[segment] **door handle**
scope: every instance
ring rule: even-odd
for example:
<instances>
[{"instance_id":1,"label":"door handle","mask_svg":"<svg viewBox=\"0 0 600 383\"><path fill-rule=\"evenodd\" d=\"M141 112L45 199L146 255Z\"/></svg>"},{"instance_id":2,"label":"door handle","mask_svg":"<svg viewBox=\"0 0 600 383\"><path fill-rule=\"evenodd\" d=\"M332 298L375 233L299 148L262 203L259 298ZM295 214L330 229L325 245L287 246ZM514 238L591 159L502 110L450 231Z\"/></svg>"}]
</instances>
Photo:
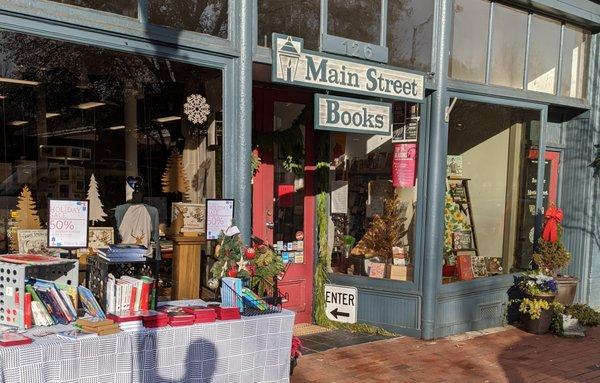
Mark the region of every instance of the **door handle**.
<instances>
[{"instance_id":1,"label":"door handle","mask_svg":"<svg viewBox=\"0 0 600 383\"><path fill-rule=\"evenodd\" d=\"M273 229L274 229L275 224L273 223L275 222L266 222L266 226L267 228L272 230Z\"/></svg>"}]
</instances>

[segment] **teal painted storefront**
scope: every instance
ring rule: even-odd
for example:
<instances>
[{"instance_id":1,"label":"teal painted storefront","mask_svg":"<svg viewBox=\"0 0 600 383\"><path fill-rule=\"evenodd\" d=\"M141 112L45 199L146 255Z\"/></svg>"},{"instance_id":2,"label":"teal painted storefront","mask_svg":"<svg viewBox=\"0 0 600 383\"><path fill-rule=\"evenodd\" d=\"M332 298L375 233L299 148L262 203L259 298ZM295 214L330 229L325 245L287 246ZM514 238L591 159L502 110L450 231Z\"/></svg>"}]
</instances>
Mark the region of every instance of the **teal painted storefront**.
<instances>
[{"instance_id":1,"label":"teal painted storefront","mask_svg":"<svg viewBox=\"0 0 600 383\"><path fill-rule=\"evenodd\" d=\"M434 0L431 73L427 73L423 106L425 123L419 131L419 197L416 210L417 219L414 282L404 282L336 274L329 275L332 283L357 287L359 296L358 321L382 327L394 332L430 339L471 330L497 326L503 323L508 289L512 283L511 274L443 285L439 276L444 233L444 204L448 134L447 109L455 98L532 109L541 112L540 153L550 146L562 154L558 201L565 213L565 244L574 257L568 272L580 278L577 300L600 308L600 222L599 207L600 180L592 178L593 169L588 166L595 156L594 144L600 143L600 2L584 0L518 0L501 2L578 25L591 32L586 98L574 98L456 80L448 76L452 36L453 0ZM257 44L257 0L228 0L228 32L225 38L153 25L148 20L148 0L137 0L138 17L134 18L48 1L11 0L0 2L0 29L130 53L161 57L222 71L223 119L223 197L236 199L236 222L248 242L252 225L251 163L245 154L252 150L252 86L262 65L271 65L272 49ZM537 208L542 207L542 184L538 184ZM327 17L320 15L320 30L327 30ZM537 177L543 180L544 170L540 163ZM327 0L321 0L321 12L327 9ZM361 97L347 92L348 97Z\"/></svg>"}]
</instances>

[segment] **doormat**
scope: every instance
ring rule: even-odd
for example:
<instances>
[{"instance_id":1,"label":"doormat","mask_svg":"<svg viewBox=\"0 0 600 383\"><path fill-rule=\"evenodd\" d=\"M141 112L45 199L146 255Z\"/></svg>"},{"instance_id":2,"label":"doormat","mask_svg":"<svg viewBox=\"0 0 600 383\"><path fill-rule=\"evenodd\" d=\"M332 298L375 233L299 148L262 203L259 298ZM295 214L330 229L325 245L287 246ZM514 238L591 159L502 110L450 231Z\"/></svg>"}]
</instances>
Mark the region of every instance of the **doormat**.
<instances>
[{"instance_id":1,"label":"doormat","mask_svg":"<svg viewBox=\"0 0 600 383\"><path fill-rule=\"evenodd\" d=\"M326 332L331 331L330 329L320 326L308 323L300 323L302 324L298 324L294 325L293 335L298 336L303 336L322 333Z\"/></svg>"}]
</instances>

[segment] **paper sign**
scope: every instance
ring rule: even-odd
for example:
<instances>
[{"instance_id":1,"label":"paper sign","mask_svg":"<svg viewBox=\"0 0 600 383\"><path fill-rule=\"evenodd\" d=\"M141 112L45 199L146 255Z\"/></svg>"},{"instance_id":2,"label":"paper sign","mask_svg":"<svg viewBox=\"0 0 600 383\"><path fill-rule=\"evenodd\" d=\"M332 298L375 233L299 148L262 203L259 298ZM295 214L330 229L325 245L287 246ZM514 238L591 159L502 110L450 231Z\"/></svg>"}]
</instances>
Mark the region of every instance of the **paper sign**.
<instances>
[{"instance_id":1,"label":"paper sign","mask_svg":"<svg viewBox=\"0 0 600 383\"><path fill-rule=\"evenodd\" d=\"M394 144L394 151L392 169L392 183L395 188L402 187L414 187L415 183L416 169L416 164L417 148L416 143L403 143L401 144Z\"/></svg>"},{"instance_id":2,"label":"paper sign","mask_svg":"<svg viewBox=\"0 0 600 383\"><path fill-rule=\"evenodd\" d=\"M234 199L206 199L206 240L217 240L221 232L225 232L233 225L234 209Z\"/></svg>"},{"instance_id":3,"label":"paper sign","mask_svg":"<svg viewBox=\"0 0 600 383\"><path fill-rule=\"evenodd\" d=\"M326 306L326 315L328 319L339 322L348 323L356 323L357 303L358 298L357 289L353 287L342 286L326 284L324 287Z\"/></svg>"},{"instance_id":4,"label":"paper sign","mask_svg":"<svg viewBox=\"0 0 600 383\"><path fill-rule=\"evenodd\" d=\"M76 200L49 200L48 239L48 248L83 248L88 247L88 232L89 202Z\"/></svg>"}]
</instances>

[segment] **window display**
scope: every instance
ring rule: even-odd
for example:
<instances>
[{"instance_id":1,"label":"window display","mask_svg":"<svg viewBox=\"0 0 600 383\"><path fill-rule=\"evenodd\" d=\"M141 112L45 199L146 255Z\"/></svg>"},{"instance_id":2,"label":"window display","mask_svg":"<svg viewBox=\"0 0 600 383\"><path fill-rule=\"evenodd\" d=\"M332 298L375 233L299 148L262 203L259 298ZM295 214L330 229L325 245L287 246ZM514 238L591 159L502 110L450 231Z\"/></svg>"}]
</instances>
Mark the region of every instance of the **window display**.
<instances>
[{"instance_id":1,"label":"window display","mask_svg":"<svg viewBox=\"0 0 600 383\"><path fill-rule=\"evenodd\" d=\"M527 266L533 246L533 228L536 211L537 163L536 143L531 136L531 127L539 125L540 111L467 101L458 100L452 112L449 127L447 169L447 188L444 214L445 220L443 282L460 281L506 273Z\"/></svg>"},{"instance_id":2,"label":"window display","mask_svg":"<svg viewBox=\"0 0 600 383\"><path fill-rule=\"evenodd\" d=\"M334 272L412 282L414 271L414 234L417 191L417 139L420 120L420 106L403 102L395 102L393 106L393 136L346 133L330 133L330 155L332 166L330 192L332 228L328 243L333 243L332 268Z\"/></svg>"},{"instance_id":3,"label":"window display","mask_svg":"<svg viewBox=\"0 0 600 383\"><path fill-rule=\"evenodd\" d=\"M2 221L0 251L16 250L17 231L46 227L48 199L90 199L90 220L96 225L119 228L119 233L133 242L147 244L150 240L157 241L160 224L169 226L169 210L173 202L200 204L207 198L219 198L221 194L221 138L222 76L220 71L196 67L166 59L118 53L107 50L7 32L0 32L0 46L3 74L0 78L0 101L2 134L0 138L0 217ZM126 222L132 213L143 215L150 228L133 228ZM132 200L148 208L139 212L130 212L125 203Z\"/></svg>"}]
</instances>

